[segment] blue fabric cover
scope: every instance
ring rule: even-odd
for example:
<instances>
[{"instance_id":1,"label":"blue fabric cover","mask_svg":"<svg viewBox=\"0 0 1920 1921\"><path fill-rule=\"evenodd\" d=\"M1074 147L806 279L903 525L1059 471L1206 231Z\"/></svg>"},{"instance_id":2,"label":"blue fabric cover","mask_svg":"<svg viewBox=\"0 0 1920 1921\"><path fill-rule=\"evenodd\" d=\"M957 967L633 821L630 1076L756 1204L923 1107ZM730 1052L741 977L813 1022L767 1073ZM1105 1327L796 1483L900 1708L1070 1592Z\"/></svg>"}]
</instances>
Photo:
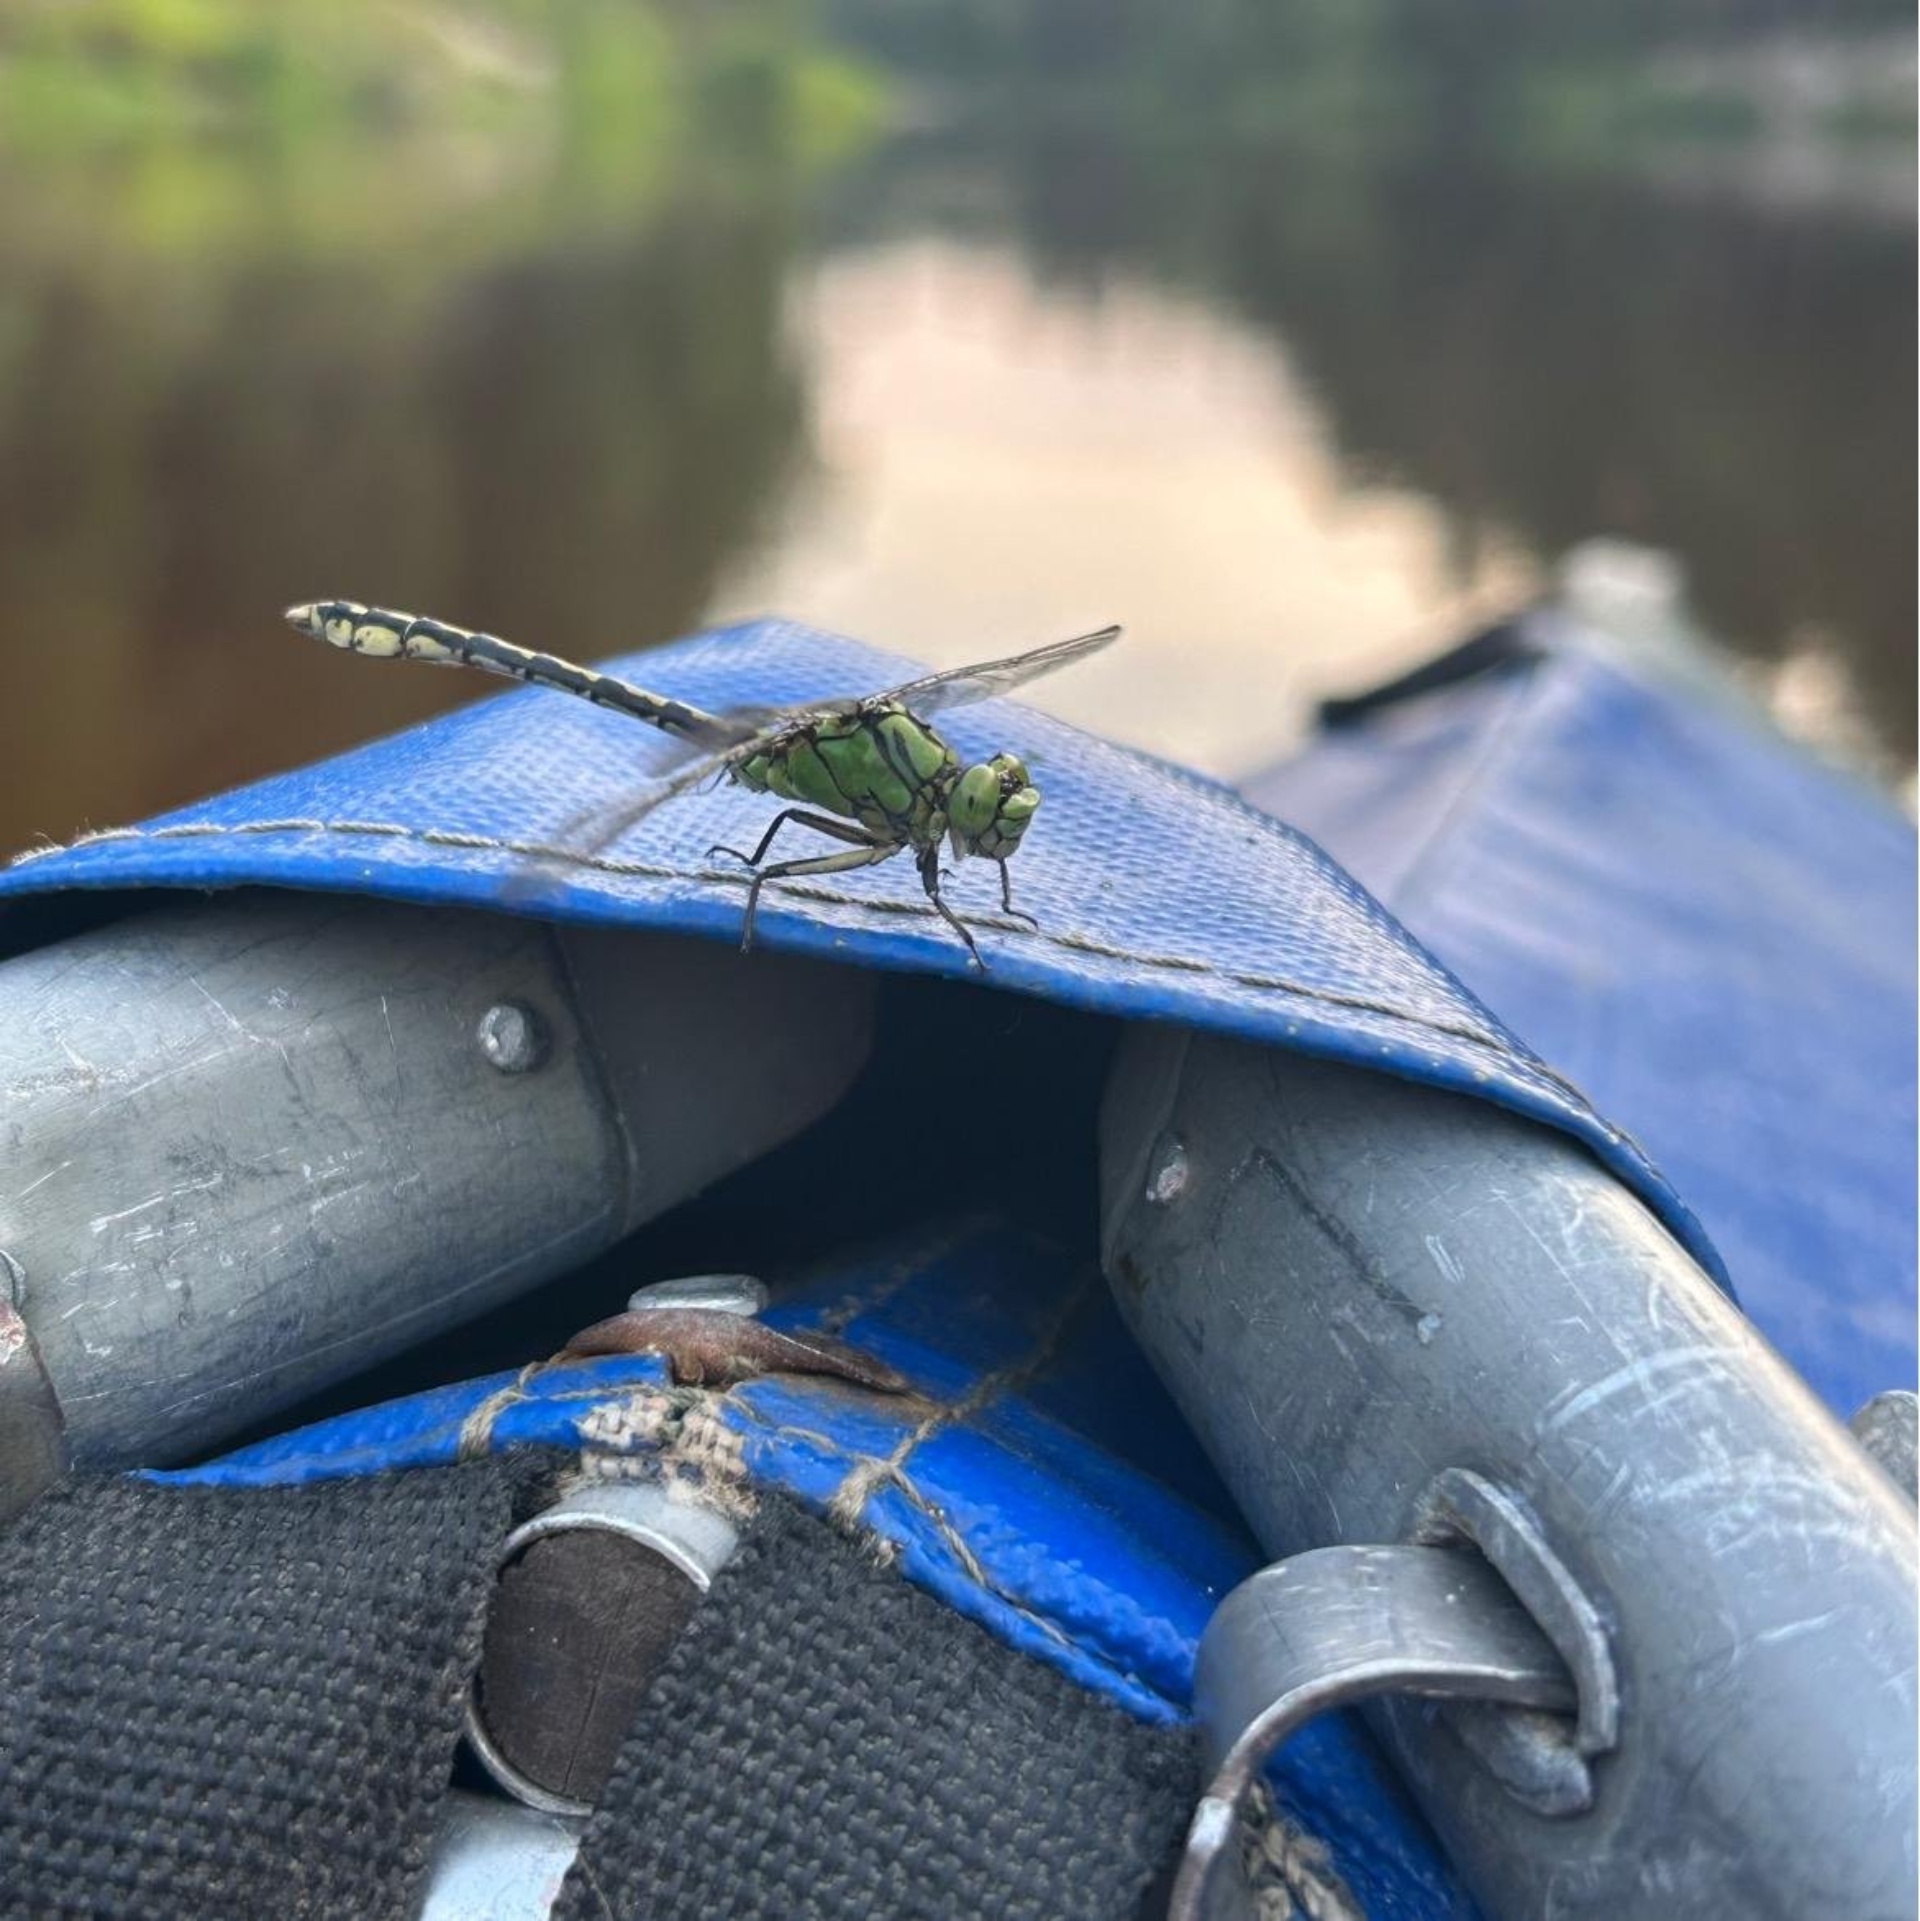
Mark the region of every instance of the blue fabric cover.
<instances>
[{"instance_id":1,"label":"blue fabric cover","mask_svg":"<svg viewBox=\"0 0 1920 1921\"><path fill-rule=\"evenodd\" d=\"M1537 664L1378 709L1245 787L1248 797L1316 836L1433 951L1656 1155L1724 1253L1743 1308L1843 1419L1878 1390L1915 1384L1915 840L1911 825L1875 792L1818 764L1722 692L1627 662L1559 621L1534 617L1528 634L1548 651Z\"/></svg>"},{"instance_id":2,"label":"blue fabric cover","mask_svg":"<svg viewBox=\"0 0 1920 1921\"><path fill-rule=\"evenodd\" d=\"M818 1510L836 1509L897 1548L901 1572L998 1636L1146 1719L1165 1722L1188 1711L1196 1640L1219 1599L1262 1562L1256 1546L1230 1514L1185 1425L1124 1328L1100 1277L1025 1234L983 1223L883 1249L826 1273L766 1316L783 1329L830 1328L902 1371L924 1399L907 1403L802 1377L764 1378L723 1394L681 1392L737 1438L739 1466L752 1485L780 1487ZM465 1448L545 1444L648 1457L659 1447L663 1364L642 1357L567 1364L428 1392L281 1436L200 1468L153 1476L162 1482L237 1485L305 1482L455 1460ZM1469 1921L1475 1911L1358 1721L1336 1714L1312 1723L1277 1756L1272 1777L1283 1804L1329 1846L1338 1869L1376 1921ZM1213 1500L1183 1498L1169 1483L1195 1486ZM698 1458L718 1460L709 1434Z\"/></svg>"},{"instance_id":3,"label":"blue fabric cover","mask_svg":"<svg viewBox=\"0 0 1920 1921\"><path fill-rule=\"evenodd\" d=\"M1574 1134L1649 1203L1716 1279L1725 1277L1700 1225L1636 1145L1522 1043L1318 848L1213 784L1004 701L945 715L941 730L967 759L1010 748L1025 757L1045 801L1014 867L1017 902L1039 918L1038 932L1001 919L990 865L965 864L948 892L983 934L988 986L1133 1018L1180 1022L1319 1054L1477 1095ZM563 838L566 826L667 766L673 747L645 725L554 692L524 691L471 707L335 760L262 782L153 821L32 857L0 876L0 897L61 889L274 885L493 907L737 940L746 885L736 864L706 858L710 844L756 836L772 805L731 787L670 801L610 850L529 870L529 856ZM612 666L708 709L865 693L907 678L911 664L805 628L771 621L722 631ZM764 944L875 967L960 976L969 972L964 949L928 909L909 861L768 887L758 923ZM341 658L341 673L426 671Z\"/></svg>"}]
</instances>

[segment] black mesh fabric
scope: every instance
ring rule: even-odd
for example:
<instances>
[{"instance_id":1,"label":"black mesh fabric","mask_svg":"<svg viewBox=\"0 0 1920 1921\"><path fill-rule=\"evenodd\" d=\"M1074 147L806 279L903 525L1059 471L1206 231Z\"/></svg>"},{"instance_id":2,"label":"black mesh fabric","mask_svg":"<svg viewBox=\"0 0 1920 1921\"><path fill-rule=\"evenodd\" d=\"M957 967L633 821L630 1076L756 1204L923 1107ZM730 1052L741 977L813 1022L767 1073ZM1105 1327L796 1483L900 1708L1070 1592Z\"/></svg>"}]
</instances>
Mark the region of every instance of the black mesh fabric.
<instances>
[{"instance_id":1,"label":"black mesh fabric","mask_svg":"<svg viewBox=\"0 0 1920 1921\"><path fill-rule=\"evenodd\" d=\"M1177 1848L1198 1788L1192 1739L1186 1730L1148 1728L962 1618L826 1526L783 1503L767 1502L761 1521L693 1617L638 1712L555 1912L560 1921L661 1921L726 1915L731 1921L1000 1916L1046 1921L1109 1921L1132 1915Z\"/></svg>"},{"instance_id":2,"label":"black mesh fabric","mask_svg":"<svg viewBox=\"0 0 1920 1921\"><path fill-rule=\"evenodd\" d=\"M436 1811L450 1772L497 1546L511 1522L507 1471L485 1464L308 1487L236 1490L155 1486L131 1480L81 1480L44 1497L0 1536L0 1907L7 1915L177 1918L398 1917L415 1913Z\"/></svg>"},{"instance_id":3,"label":"black mesh fabric","mask_svg":"<svg viewBox=\"0 0 1920 1921\"><path fill-rule=\"evenodd\" d=\"M0 1536L0 1914L80 1917L385 1918L415 1915L496 1558L524 1468L488 1464L289 1489L168 1488L123 1479L77 1481L45 1497ZM1147 1728L965 1620L819 1521L773 1499L680 1638L639 1710L556 1913L564 1921L1005 1915L1059 1921L1132 1916L1176 1850L1196 1789L1190 1736Z\"/></svg>"}]
</instances>

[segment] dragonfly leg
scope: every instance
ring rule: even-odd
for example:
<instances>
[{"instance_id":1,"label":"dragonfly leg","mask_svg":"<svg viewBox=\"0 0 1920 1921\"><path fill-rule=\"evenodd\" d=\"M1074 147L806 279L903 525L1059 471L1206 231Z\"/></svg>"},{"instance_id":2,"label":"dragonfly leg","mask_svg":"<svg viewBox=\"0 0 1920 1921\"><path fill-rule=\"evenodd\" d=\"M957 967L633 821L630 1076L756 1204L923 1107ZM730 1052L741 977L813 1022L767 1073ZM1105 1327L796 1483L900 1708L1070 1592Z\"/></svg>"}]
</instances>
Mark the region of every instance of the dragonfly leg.
<instances>
[{"instance_id":1,"label":"dragonfly leg","mask_svg":"<svg viewBox=\"0 0 1920 1921\"><path fill-rule=\"evenodd\" d=\"M939 891L940 870L937 845L928 849L920 861L920 872L925 890L934 907L965 943L972 962L985 973L986 967L971 933L947 904Z\"/></svg>"},{"instance_id":2,"label":"dragonfly leg","mask_svg":"<svg viewBox=\"0 0 1920 1921\"><path fill-rule=\"evenodd\" d=\"M762 887L767 881L798 876L834 873L883 862L900 851L900 844L892 841L876 842L863 835L861 845L840 853L782 862L759 869L754 873L748 896L741 947L743 952L751 949L758 901Z\"/></svg>"},{"instance_id":3,"label":"dragonfly leg","mask_svg":"<svg viewBox=\"0 0 1920 1921\"><path fill-rule=\"evenodd\" d=\"M718 853L725 853L747 865L757 867L764 858L782 826L790 822L806 826L836 839L859 845L869 845L872 839L864 829L802 808L792 807L783 810L773 818L751 856L724 844L711 845L707 851L709 858Z\"/></svg>"},{"instance_id":4,"label":"dragonfly leg","mask_svg":"<svg viewBox=\"0 0 1920 1921\"><path fill-rule=\"evenodd\" d=\"M1035 916L1014 908L1011 901L1009 865L1005 860L998 863L1004 913L1010 918L1024 922L1037 932L1040 925Z\"/></svg>"}]
</instances>

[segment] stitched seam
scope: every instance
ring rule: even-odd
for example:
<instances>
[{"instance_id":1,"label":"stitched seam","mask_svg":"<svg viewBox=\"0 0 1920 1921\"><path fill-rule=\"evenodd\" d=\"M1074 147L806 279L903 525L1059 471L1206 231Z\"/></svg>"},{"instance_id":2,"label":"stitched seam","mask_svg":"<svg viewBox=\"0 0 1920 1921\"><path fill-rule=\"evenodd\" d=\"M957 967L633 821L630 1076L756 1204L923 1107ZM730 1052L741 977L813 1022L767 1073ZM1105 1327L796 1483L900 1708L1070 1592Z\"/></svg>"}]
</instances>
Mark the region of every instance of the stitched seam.
<instances>
[{"instance_id":1,"label":"stitched seam","mask_svg":"<svg viewBox=\"0 0 1920 1921\"><path fill-rule=\"evenodd\" d=\"M858 1523L867 1499L880 1484L904 1482L903 1465L923 1442L979 1410L1006 1391L1034 1377L1051 1362L1072 1323L1082 1309L1099 1277L1096 1271L1070 1292L1027 1354L983 1376L959 1399L942 1405L903 1438L886 1457L870 1457L845 1478L828 1503L829 1514L846 1526ZM968 1563L977 1568L970 1551L962 1549Z\"/></svg>"},{"instance_id":2,"label":"stitched seam","mask_svg":"<svg viewBox=\"0 0 1920 1921\"><path fill-rule=\"evenodd\" d=\"M857 1478L865 1478L860 1504L882 1482L895 1488L945 1545L966 1582L1060 1646L1119 1682L1156 1698L1179 1713L1178 1702L997 1583L980 1564L967 1542L904 1469L904 1461L921 1440L971 1413L1048 1365L1092 1290L1096 1275L1074 1292L1031 1351L1019 1361L982 1378L966 1396L944 1405L887 1457L864 1454L819 1431L781 1422L758 1409L735 1388L721 1391L645 1383L610 1389L604 1385L536 1396L528 1391L533 1379L554 1364L549 1361L530 1363L510 1382L483 1399L462 1421L456 1457L464 1462L487 1454L498 1419L508 1408L537 1399L543 1405L566 1401L585 1401L605 1405L641 1398L683 1415L701 1403L742 1414L770 1438L799 1443L847 1463L850 1470L826 1509L837 1524L877 1532L858 1510L841 1512L842 1497Z\"/></svg>"},{"instance_id":3,"label":"stitched seam","mask_svg":"<svg viewBox=\"0 0 1920 1921\"><path fill-rule=\"evenodd\" d=\"M1471 766L1401 875L1399 913L1418 913L1423 896L1430 893L1440 856L1455 843L1454 827L1472 804L1478 800L1503 764L1510 764L1525 743L1526 730L1539 712L1546 684L1543 674L1529 670L1509 692L1500 716L1488 724Z\"/></svg>"},{"instance_id":4,"label":"stitched seam","mask_svg":"<svg viewBox=\"0 0 1920 1921\"><path fill-rule=\"evenodd\" d=\"M942 1431L1046 1370L1099 1282L1097 1270L1072 1290L1026 1354L989 1374L982 1374L959 1400L948 1400L902 1438L890 1454L865 1456L834 1492L825 1512L844 1525L856 1524L875 1489L892 1482L904 1492L910 1485L904 1470L915 1449ZM968 1547L928 1510L928 1518L951 1535L951 1543L977 1579L986 1579Z\"/></svg>"},{"instance_id":5,"label":"stitched seam","mask_svg":"<svg viewBox=\"0 0 1920 1921\"><path fill-rule=\"evenodd\" d=\"M56 854L98 844L308 832L401 840L460 851L481 851L556 863L622 878L718 882L737 888L748 884L746 877L725 870L666 865L605 854L586 856L560 847L450 830L413 828L399 824L294 817L242 823L188 822L154 828L113 828L79 836L70 843L29 850L9 863L14 870ZM1314 1003L1387 1017L1419 1030L1464 1043L1585 1106L1585 1095L1544 1063L1473 1028L1433 1019L1357 995L1347 995L1279 977L1228 970L1185 956L1146 954L1078 936L1039 931L990 912L971 916L980 924L1065 951L1092 955L1150 969L1218 980L1257 991L1285 994ZM877 900L810 883L785 880L774 884L795 895L888 918L924 918L919 903ZM1619 1138L1617 1131L1601 1123L1610 1138Z\"/></svg>"},{"instance_id":6,"label":"stitched seam","mask_svg":"<svg viewBox=\"0 0 1920 1921\"><path fill-rule=\"evenodd\" d=\"M524 1365L513 1381L484 1398L463 1418L456 1442L455 1460L465 1462L486 1457L494 1446L496 1425L503 1414L516 1405L536 1403L543 1406L577 1402L606 1403L629 1394L652 1394L667 1397L679 1396L682 1406L691 1406L694 1398L689 1390L679 1390L666 1383L639 1382L616 1388L603 1383L572 1390L535 1394L529 1391L534 1379L555 1365L550 1359Z\"/></svg>"},{"instance_id":7,"label":"stitched seam","mask_svg":"<svg viewBox=\"0 0 1920 1921\"><path fill-rule=\"evenodd\" d=\"M1078 1638L1072 1632L996 1582L982 1566L968 1544L908 1473L885 1458L862 1454L817 1431L774 1421L743 1398L728 1395L717 1397L755 1423L768 1437L802 1444L849 1464L849 1481L866 1470L885 1470L882 1478L915 1510L952 1556L962 1580L1033 1627L1053 1643L1083 1659L1115 1679L1180 1709L1161 1690L1118 1664L1106 1652ZM831 1502L827 1514L839 1525L877 1534L876 1526L860 1516L843 1516Z\"/></svg>"},{"instance_id":8,"label":"stitched seam","mask_svg":"<svg viewBox=\"0 0 1920 1921\"><path fill-rule=\"evenodd\" d=\"M855 1286L814 1321L812 1332L842 1337L852 1321L885 1305L907 1284L944 1258L947 1254L991 1224L991 1215L973 1214L957 1220L904 1257L891 1264L884 1279L863 1289Z\"/></svg>"},{"instance_id":9,"label":"stitched seam","mask_svg":"<svg viewBox=\"0 0 1920 1921\"><path fill-rule=\"evenodd\" d=\"M872 1456L850 1448L819 1431L779 1421L760 1410L737 1389L721 1391L691 1389L678 1391L692 1401L705 1400L745 1416L770 1438L804 1445L850 1464L842 1489L862 1471L883 1470L881 1477L913 1507L952 1555L962 1579L990 1600L1006 1608L1057 1645L1083 1659L1117 1681L1159 1699L1179 1713L1180 1707L1160 1690L1005 1588L990 1577L957 1529L892 1457ZM837 1492L827 1506L828 1517L841 1526L876 1534L878 1530L858 1514L842 1515ZM915 1442L927 1432L960 1415L972 1394L946 1406L911 1437ZM1011 1385L1024 1369L1050 1359L1037 1348L1028 1360L981 1381L998 1378L1003 1386ZM1064 1316L1059 1332L1063 1334L1073 1315Z\"/></svg>"}]
</instances>

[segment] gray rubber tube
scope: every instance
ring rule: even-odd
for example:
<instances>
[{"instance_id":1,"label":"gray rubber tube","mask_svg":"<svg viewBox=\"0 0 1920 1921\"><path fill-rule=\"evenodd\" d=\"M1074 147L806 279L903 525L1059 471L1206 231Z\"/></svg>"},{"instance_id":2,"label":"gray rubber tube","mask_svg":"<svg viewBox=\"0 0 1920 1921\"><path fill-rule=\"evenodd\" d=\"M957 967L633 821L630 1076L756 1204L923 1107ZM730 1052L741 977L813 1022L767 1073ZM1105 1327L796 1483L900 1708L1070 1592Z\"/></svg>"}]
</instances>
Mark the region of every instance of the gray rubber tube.
<instances>
[{"instance_id":1,"label":"gray rubber tube","mask_svg":"<svg viewBox=\"0 0 1920 1921\"><path fill-rule=\"evenodd\" d=\"M1486 1718L1402 1699L1366 1709L1479 1899L1495 1916L1760 1917L1909 1921L1914 1911L1916 1524L1897 1488L1631 1195L1571 1141L1474 1099L1211 1037L1140 1028L1122 1044L1103 1115L1103 1255L1122 1308L1270 1553L1436 1537L1436 1489L1493 1491L1520 1528L1492 1542L1499 1554L1531 1530L1547 1554L1525 1568L1507 1554L1516 1589L1554 1563L1592 1607L1618 1699L1582 1701L1584 1725L1537 1714L1490 1731Z\"/></svg>"}]
</instances>

